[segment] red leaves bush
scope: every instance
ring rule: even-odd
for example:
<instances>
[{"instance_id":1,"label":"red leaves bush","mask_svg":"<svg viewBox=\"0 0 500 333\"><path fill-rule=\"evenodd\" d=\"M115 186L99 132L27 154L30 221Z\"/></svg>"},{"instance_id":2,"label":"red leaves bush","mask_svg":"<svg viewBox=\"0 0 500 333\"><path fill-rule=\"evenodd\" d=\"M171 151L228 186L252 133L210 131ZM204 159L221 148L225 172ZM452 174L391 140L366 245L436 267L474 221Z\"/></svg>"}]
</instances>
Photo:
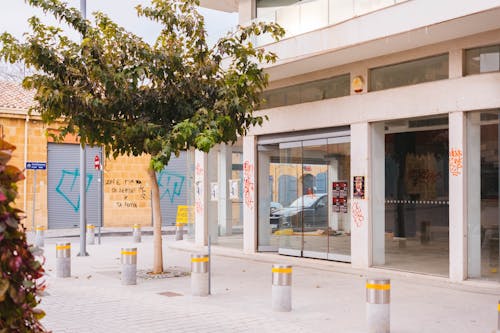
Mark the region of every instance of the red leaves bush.
<instances>
[{"instance_id":1,"label":"red leaves bush","mask_svg":"<svg viewBox=\"0 0 500 333\"><path fill-rule=\"evenodd\" d=\"M43 275L44 271L40 262L36 260L28 245L25 230L20 221L19 210L12 206L17 194L17 182L24 179L23 173L17 168L7 164L10 159L16 147L0 139L0 333L46 332L39 320L45 315L43 311L35 308L40 301L39 296L45 286L38 281Z\"/></svg>"}]
</instances>

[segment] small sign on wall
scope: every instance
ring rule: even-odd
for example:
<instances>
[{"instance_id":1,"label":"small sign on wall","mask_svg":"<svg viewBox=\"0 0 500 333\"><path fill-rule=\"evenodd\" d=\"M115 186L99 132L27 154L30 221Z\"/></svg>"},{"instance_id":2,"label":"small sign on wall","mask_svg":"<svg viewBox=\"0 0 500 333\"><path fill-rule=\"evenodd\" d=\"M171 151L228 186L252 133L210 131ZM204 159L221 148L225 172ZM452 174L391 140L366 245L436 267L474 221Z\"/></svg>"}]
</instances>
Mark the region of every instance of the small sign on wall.
<instances>
[{"instance_id":1,"label":"small sign on wall","mask_svg":"<svg viewBox=\"0 0 500 333\"><path fill-rule=\"evenodd\" d=\"M239 194L239 179L233 179L229 180L229 198L232 200L238 200L240 199Z\"/></svg>"},{"instance_id":2,"label":"small sign on wall","mask_svg":"<svg viewBox=\"0 0 500 333\"><path fill-rule=\"evenodd\" d=\"M365 177L363 176L354 176L353 179L353 198L358 199L365 199Z\"/></svg>"},{"instance_id":3,"label":"small sign on wall","mask_svg":"<svg viewBox=\"0 0 500 333\"><path fill-rule=\"evenodd\" d=\"M217 182L213 182L211 183L210 184L210 200L213 201L218 201L219 192L218 189L218 184Z\"/></svg>"}]
</instances>

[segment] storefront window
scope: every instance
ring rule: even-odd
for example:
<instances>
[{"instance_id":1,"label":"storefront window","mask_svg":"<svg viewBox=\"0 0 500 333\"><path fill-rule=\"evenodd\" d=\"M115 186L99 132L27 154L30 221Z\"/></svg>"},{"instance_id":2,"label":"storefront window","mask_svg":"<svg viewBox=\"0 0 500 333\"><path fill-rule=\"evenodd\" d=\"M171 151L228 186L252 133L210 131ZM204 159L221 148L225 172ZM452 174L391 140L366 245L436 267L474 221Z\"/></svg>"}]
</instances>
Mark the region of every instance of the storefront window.
<instances>
[{"instance_id":1,"label":"storefront window","mask_svg":"<svg viewBox=\"0 0 500 333\"><path fill-rule=\"evenodd\" d=\"M468 143L468 182L467 186L468 202L468 272L469 278L478 278L500 281L499 266L499 221L500 217L499 208L499 129L500 109L478 112L473 112L468 115L467 139Z\"/></svg>"},{"instance_id":2,"label":"storefront window","mask_svg":"<svg viewBox=\"0 0 500 333\"><path fill-rule=\"evenodd\" d=\"M383 240L383 244L374 248L374 258L383 258L374 264L401 270L447 276L449 268L449 249L448 140L447 117L394 121L385 123L385 227L377 230L385 235L374 235ZM382 255L375 251L383 251Z\"/></svg>"}]
</instances>

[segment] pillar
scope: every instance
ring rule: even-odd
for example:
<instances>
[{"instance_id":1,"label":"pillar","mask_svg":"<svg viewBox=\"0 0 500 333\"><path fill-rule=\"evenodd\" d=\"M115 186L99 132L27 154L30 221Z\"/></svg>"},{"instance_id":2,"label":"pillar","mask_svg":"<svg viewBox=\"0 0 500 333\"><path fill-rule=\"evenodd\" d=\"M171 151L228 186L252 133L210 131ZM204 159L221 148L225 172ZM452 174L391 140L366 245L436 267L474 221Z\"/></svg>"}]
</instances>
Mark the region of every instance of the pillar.
<instances>
[{"instance_id":1,"label":"pillar","mask_svg":"<svg viewBox=\"0 0 500 333\"><path fill-rule=\"evenodd\" d=\"M231 179L232 169L232 147L224 143L220 145L218 157L218 187L219 191L218 206L218 222L221 235L227 236L232 235L232 202L229 196L229 180Z\"/></svg>"},{"instance_id":2,"label":"pillar","mask_svg":"<svg viewBox=\"0 0 500 333\"><path fill-rule=\"evenodd\" d=\"M373 244L371 260L371 265L385 265L385 136L384 123L379 123L371 124L371 150L370 154L371 186L372 200L371 200L372 240Z\"/></svg>"},{"instance_id":3,"label":"pillar","mask_svg":"<svg viewBox=\"0 0 500 333\"><path fill-rule=\"evenodd\" d=\"M202 151L196 150L195 153L195 178L194 176L195 187L195 244L201 246L207 245L208 239L208 200L207 169L208 155Z\"/></svg>"},{"instance_id":4,"label":"pillar","mask_svg":"<svg viewBox=\"0 0 500 333\"><path fill-rule=\"evenodd\" d=\"M255 253L257 242L257 212L256 205L257 201L255 180L256 178L256 169L255 165L256 159L256 136L245 136L243 139L243 217L243 249L245 253Z\"/></svg>"}]
</instances>

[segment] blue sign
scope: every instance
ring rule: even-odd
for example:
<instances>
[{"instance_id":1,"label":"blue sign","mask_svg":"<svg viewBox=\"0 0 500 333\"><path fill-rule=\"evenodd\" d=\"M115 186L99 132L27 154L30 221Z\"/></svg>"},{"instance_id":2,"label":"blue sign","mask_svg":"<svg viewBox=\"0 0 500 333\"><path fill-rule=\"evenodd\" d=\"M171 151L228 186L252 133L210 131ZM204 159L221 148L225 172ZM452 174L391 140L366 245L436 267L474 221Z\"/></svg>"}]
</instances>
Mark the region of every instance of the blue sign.
<instances>
[{"instance_id":1,"label":"blue sign","mask_svg":"<svg viewBox=\"0 0 500 333\"><path fill-rule=\"evenodd\" d=\"M47 163L43 162L26 162L26 169L39 170L46 170L46 167Z\"/></svg>"}]
</instances>

